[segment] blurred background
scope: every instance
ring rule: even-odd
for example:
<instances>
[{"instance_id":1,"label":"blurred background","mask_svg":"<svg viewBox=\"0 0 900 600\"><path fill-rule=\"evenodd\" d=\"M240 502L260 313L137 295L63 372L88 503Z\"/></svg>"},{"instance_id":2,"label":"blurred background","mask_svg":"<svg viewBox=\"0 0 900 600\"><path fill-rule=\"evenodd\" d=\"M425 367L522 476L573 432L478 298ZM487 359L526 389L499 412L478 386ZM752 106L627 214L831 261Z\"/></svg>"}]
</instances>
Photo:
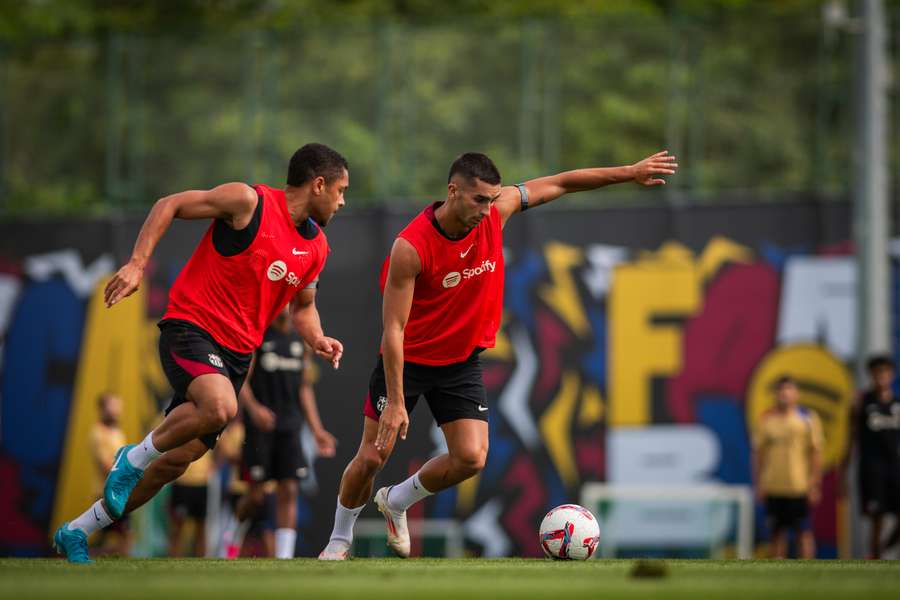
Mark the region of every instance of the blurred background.
<instances>
[{"instance_id":1,"label":"blurred background","mask_svg":"<svg viewBox=\"0 0 900 600\"><path fill-rule=\"evenodd\" d=\"M87 506L96 492L88 439L102 391L122 396L122 428L131 443L152 426L170 394L158 365L155 323L165 308L167 291L207 224L178 222L162 240L140 293L109 312L102 307L102 283L127 256L148 208L162 195L235 180L283 186L288 158L302 144L316 140L338 149L351 163L347 207L327 229L332 251L318 297L325 328L348 348L339 373L323 369L316 389L324 423L340 440L336 458L316 460L300 501L299 555L316 555L328 538L339 476L357 448L368 376L377 356L380 333L379 267L396 233L426 203L444 198L448 164L463 151L483 151L495 160L507 184L577 167L630 164L662 148L679 156L680 169L664 188L647 191L628 184L573 196L514 219L507 229L506 312L497 347L483 357L491 407L491 452L483 475L414 507L410 518L423 523L419 552L538 556L537 525L549 507L580 500L602 515L606 554L735 555L764 551L770 537L760 507L751 502L750 430L774 400L771 384L785 373L799 380L800 403L820 415L825 436L823 498L811 514L820 557L863 557L865 529L855 492L850 411L859 390L869 385L860 366L869 354L900 350L900 239L895 236L900 130L896 52L900 37L900 1L554 0L425 2L420 0L264 1L0 0L0 521L0 555L46 555L52 529ZM392 481L416 471L443 443L426 410L416 409L409 440L399 445L381 480ZM163 496L134 516L132 554L164 555L169 521ZM381 552L380 529L362 523L357 552ZM210 488L221 491L227 456L209 476ZM215 533L218 505L210 499L207 536Z\"/></svg>"}]
</instances>

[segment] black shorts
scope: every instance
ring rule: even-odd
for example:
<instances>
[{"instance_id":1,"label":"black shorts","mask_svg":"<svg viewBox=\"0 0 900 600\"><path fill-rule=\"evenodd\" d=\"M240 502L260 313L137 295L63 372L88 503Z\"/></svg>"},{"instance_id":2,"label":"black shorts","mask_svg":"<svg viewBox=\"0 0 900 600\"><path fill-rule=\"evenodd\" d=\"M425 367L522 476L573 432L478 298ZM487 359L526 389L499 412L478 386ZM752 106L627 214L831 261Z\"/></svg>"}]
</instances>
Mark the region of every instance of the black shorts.
<instances>
[{"instance_id":1,"label":"black shorts","mask_svg":"<svg viewBox=\"0 0 900 600\"><path fill-rule=\"evenodd\" d=\"M170 509L175 516L184 519L188 518L198 520L202 520L206 518L207 508L207 485L201 485L197 486L181 485L176 482L171 485Z\"/></svg>"},{"instance_id":2,"label":"black shorts","mask_svg":"<svg viewBox=\"0 0 900 600\"><path fill-rule=\"evenodd\" d=\"M858 479L862 509L865 514L872 516L876 516L888 513L900 512L900 466L883 460L861 457L859 462Z\"/></svg>"},{"instance_id":3,"label":"black shorts","mask_svg":"<svg viewBox=\"0 0 900 600\"><path fill-rule=\"evenodd\" d=\"M809 506L807 497L789 497L767 496L765 502L770 531L780 531L786 529L799 529L803 531L811 529L811 525L809 517Z\"/></svg>"},{"instance_id":4,"label":"black shorts","mask_svg":"<svg viewBox=\"0 0 900 600\"><path fill-rule=\"evenodd\" d=\"M251 425L245 425L245 440L242 450L242 478L249 482L262 482L273 480L303 479L308 474L300 442L300 428L287 430L261 431Z\"/></svg>"},{"instance_id":5,"label":"black shorts","mask_svg":"<svg viewBox=\"0 0 900 600\"><path fill-rule=\"evenodd\" d=\"M196 325L182 320L168 319L160 322L159 353L163 370L175 393L165 412L166 416L177 406L187 401L186 394L189 385L198 376L211 373L218 373L227 377L233 385L236 397L246 377L253 353L238 353L224 347L217 343L210 334ZM200 438L208 448L213 449L221 431L205 435Z\"/></svg>"},{"instance_id":6,"label":"black shorts","mask_svg":"<svg viewBox=\"0 0 900 600\"><path fill-rule=\"evenodd\" d=\"M417 402L420 395L424 397L435 420L439 426L459 419L474 419L488 421L488 406L479 357L477 350L465 361L443 366L430 366L405 362L403 370L403 385L407 412L411 413ZM377 364L370 378L368 394L364 404L364 415L377 421L385 405L387 394L383 357L379 356Z\"/></svg>"}]
</instances>

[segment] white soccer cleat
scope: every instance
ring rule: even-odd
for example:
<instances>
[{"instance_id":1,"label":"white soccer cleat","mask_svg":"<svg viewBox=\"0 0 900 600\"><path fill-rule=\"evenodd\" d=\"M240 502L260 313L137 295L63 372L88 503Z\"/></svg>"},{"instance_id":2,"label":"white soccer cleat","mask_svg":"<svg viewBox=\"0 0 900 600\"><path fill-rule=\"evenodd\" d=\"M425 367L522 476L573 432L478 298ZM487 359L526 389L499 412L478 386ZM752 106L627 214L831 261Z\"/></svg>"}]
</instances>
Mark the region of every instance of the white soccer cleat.
<instances>
[{"instance_id":1,"label":"white soccer cleat","mask_svg":"<svg viewBox=\"0 0 900 600\"><path fill-rule=\"evenodd\" d=\"M318 556L318 560L327 561L342 561L350 558L349 544L343 541L337 540L330 540L328 544Z\"/></svg>"},{"instance_id":2,"label":"white soccer cleat","mask_svg":"<svg viewBox=\"0 0 900 600\"><path fill-rule=\"evenodd\" d=\"M397 512L389 508L387 501L389 490L391 488L382 487L377 492L374 499L379 511L382 513L385 518L387 527L387 544L398 557L405 558L409 557L410 551L410 537L407 524L406 511Z\"/></svg>"}]
</instances>

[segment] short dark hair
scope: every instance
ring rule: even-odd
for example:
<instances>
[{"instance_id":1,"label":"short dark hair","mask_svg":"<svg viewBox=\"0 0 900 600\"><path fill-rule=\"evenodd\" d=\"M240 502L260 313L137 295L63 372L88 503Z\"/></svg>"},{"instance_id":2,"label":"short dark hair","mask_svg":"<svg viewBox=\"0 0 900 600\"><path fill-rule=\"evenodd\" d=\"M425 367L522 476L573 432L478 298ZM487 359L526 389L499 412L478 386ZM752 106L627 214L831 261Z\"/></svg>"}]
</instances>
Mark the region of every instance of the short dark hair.
<instances>
[{"instance_id":1,"label":"short dark hair","mask_svg":"<svg viewBox=\"0 0 900 600\"><path fill-rule=\"evenodd\" d=\"M501 181L501 176L499 171L496 166L490 158L484 154L480 153L471 152L460 155L451 165L448 177L448 184L454 175L458 174L469 180L476 178L480 179L486 183L493 185L498 185Z\"/></svg>"},{"instance_id":2,"label":"short dark hair","mask_svg":"<svg viewBox=\"0 0 900 600\"><path fill-rule=\"evenodd\" d=\"M878 368L887 367L893 369L894 365L892 357L888 355L873 355L866 362L867 370L871 372Z\"/></svg>"},{"instance_id":3,"label":"short dark hair","mask_svg":"<svg viewBox=\"0 0 900 600\"><path fill-rule=\"evenodd\" d=\"M797 385L795 378L790 375L784 374L786 375L782 375L776 379L773 385L773 390L777 390L781 389L784 385Z\"/></svg>"},{"instance_id":4,"label":"short dark hair","mask_svg":"<svg viewBox=\"0 0 900 600\"><path fill-rule=\"evenodd\" d=\"M339 153L326 145L317 143L309 143L298 149L290 159L287 181L287 186L299 187L317 177L322 176L328 184L342 175L344 170L349 170L348 164L345 158Z\"/></svg>"}]
</instances>

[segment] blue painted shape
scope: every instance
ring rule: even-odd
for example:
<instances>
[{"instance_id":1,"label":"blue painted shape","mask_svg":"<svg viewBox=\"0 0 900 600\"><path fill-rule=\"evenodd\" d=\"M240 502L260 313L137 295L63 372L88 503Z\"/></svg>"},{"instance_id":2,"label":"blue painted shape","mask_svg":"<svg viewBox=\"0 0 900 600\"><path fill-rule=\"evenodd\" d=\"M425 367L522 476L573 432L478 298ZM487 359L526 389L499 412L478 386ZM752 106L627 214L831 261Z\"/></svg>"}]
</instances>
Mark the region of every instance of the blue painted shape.
<instances>
[{"instance_id":1,"label":"blue painted shape","mask_svg":"<svg viewBox=\"0 0 900 600\"><path fill-rule=\"evenodd\" d=\"M4 400L0 409L3 446L6 452L24 464L56 465L64 443L85 314L85 301L77 297L61 278L29 285L22 294L7 333L0 382L0 391Z\"/></svg>"},{"instance_id":2,"label":"blue painted shape","mask_svg":"<svg viewBox=\"0 0 900 600\"><path fill-rule=\"evenodd\" d=\"M759 253L768 263L779 272L782 272L787 261L793 256L809 255L811 251L809 247L804 245L784 248L770 242L763 242L760 246Z\"/></svg>"},{"instance_id":3,"label":"blue painted shape","mask_svg":"<svg viewBox=\"0 0 900 600\"><path fill-rule=\"evenodd\" d=\"M431 512L428 518L434 518L438 519L447 518L454 518L456 511L456 507L458 492L458 487L454 486L438 493L433 496L430 504Z\"/></svg>"},{"instance_id":4,"label":"blue painted shape","mask_svg":"<svg viewBox=\"0 0 900 600\"><path fill-rule=\"evenodd\" d=\"M588 317L594 336L594 345L590 352L584 355L582 362L582 366L585 376L599 387L601 392L605 393L606 387L607 365L607 319L605 306L593 306L588 311Z\"/></svg>"},{"instance_id":5,"label":"blue painted shape","mask_svg":"<svg viewBox=\"0 0 900 600\"><path fill-rule=\"evenodd\" d=\"M547 495L547 510L559 505L569 503L573 496L568 492L557 471L553 467L546 470L544 479L545 487L545 491Z\"/></svg>"},{"instance_id":6,"label":"blue painted shape","mask_svg":"<svg viewBox=\"0 0 900 600\"><path fill-rule=\"evenodd\" d=\"M533 332L535 327L534 289L534 284L547 270L542 256L533 249L526 250L521 259L505 271L505 291L504 300L505 308Z\"/></svg>"},{"instance_id":7,"label":"blue painted shape","mask_svg":"<svg viewBox=\"0 0 900 600\"><path fill-rule=\"evenodd\" d=\"M490 445L486 463L481 475L482 481L493 482L499 482L515 454L518 444L504 431L505 427L501 427L501 419L494 417L489 420L489 433Z\"/></svg>"},{"instance_id":8,"label":"blue painted shape","mask_svg":"<svg viewBox=\"0 0 900 600\"><path fill-rule=\"evenodd\" d=\"M714 432L718 439L721 450L721 461L713 475L722 482L732 484L748 484L752 482L750 441L743 408L734 397L726 396L711 396L701 396L695 404L697 422L704 425Z\"/></svg>"}]
</instances>

